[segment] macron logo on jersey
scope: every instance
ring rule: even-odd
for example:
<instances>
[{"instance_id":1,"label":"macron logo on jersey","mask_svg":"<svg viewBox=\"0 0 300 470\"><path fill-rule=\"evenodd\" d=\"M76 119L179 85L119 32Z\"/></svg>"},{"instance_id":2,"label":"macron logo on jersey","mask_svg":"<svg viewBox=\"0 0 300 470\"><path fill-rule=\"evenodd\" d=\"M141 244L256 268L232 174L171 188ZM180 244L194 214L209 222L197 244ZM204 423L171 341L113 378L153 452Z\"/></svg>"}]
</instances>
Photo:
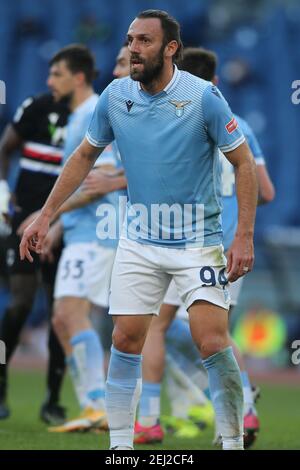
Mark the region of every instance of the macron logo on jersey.
<instances>
[{"instance_id":1,"label":"macron logo on jersey","mask_svg":"<svg viewBox=\"0 0 300 470\"><path fill-rule=\"evenodd\" d=\"M227 126L225 126L228 133L231 134L238 128L238 124L235 118L233 117L228 124L225 125Z\"/></svg>"},{"instance_id":2,"label":"macron logo on jersey","mask_svg":"<svg viewBox=\"0 0 300 470\"><path fill-rule=\"evenodd\" d=\"M129 100L127 100L126 103L127 109L129 113L134 103L133 101Z\"/></svg>"},{"instance_id":3,"label":"macron logo on jersey","mask_svg":"<svg viewBox=\"0 0 300 470\"><path fill-rule=\"evenodd\" d=\"M213 94L219 98L220 100L221 98L221 96L219 92L215 86L212 86L211 90Z\"/></svg>"}]
</instances>

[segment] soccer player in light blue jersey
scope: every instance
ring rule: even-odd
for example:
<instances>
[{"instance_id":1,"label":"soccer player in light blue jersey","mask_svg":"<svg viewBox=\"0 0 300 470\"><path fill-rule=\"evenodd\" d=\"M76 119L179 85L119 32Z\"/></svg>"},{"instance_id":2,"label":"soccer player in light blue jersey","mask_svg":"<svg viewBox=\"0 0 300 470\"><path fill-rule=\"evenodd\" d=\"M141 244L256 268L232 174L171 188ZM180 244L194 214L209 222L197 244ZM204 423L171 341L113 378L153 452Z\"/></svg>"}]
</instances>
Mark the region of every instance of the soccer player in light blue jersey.
<instances>
[{"instance_id":1,"label":"soccer player in light blue jersey","mask_svg":"<svg viewBox=\"0 0 300 470\"><path fill-rule=\"evenodd\" d=\"M164 11L150 10L138 15L129 27L128 37L131 60L131 77L112 82L100 96L90 127L85 139L68 160L39 217L25 230L20 246L20 258L32 259L30 250L40 252L54 212L86 176L101 151L113 140L117 141L128 182L129 203L125 225L118 248L112 275L110 312L114 317L113 343L106 388L106 401L112 449L131 449L133 445L135 415L141 388L141 352L152 317L157 314L171 279L175 281L179 294L189 313L191 330L209 377L211 394L223 443L223 449L243 449L243 396L239 369L231 349L227 332L229 299L227 281L235 281L253 268L253 235L257 196L256 164L227 103L219 91L208 82L178 70L174 63L180 54L181 44L178 22ZM236 168L237 193L239 209L239 219L235 237L229 251L227 264L223 253L221 219L219 148Z\"/></svg>"},{"instance_id":2,"label":"soccer player in light blue jersey","mask_svg":"<svg viewBox=\"0 0 300 470\"><path fill-rule=\"evenodd\" d=\"M166 333L170 343L173 360L168 358L167 377L172 379L171 375L180 375L181 381L172 380L171 401L172 415L180 419L166 419L165 423L172 423L172 426L178 429L179 435L195 433L199 433L199 429L195 426L193 431L191 423L182 421L182 417L187 417L191 408L191 396L195 397L193 403L199 403L202 399L194 393L195 384L190 375L187 376L183 387L184 376L187 370L198 372L195 376L198 386L201 367L198 359L194 360L192 340L185 321L179 319L168 329L170 323L174 317L180 303L175 287L172 282L160 312L160 316L155 318L150 327L143 351L144 359L143 372L144 386L140 404L139 422L137 423L135 441L142 443L150 443L163 436L161 426L157 424L160 414L160 410L158 401L160 396L160 386L164 368L160 346ZM223 236L223 244L226 252L230 247L234 238L238 217L235 183L234 168L220 151L222 170L222 194L223 210L222 214ZM179 67L199 77L211 81L217 86L216 66L217 58L213 52L200 48L186 48ZM267 170L261 149L250 127L242 118L235 116L239 125L245 136L256 161L259 187L259 204L270 202L274 197L274 189ZM254 441L259 427L259 423L256 413L250 381L241 356L236 346L232 343L241 370L244 398L244 443L248 448ZM243 278L239 278L236 282L230 284L231 307L236 305ZM203 413L207 414L208 407L201 406L198 410L193 409L193 415L197 410L197 420ZM187 319L186 311L183 305L178 312ZM180 362L184 369L176 372L172 371ZM186 350L187 358L181 354L182 347ZM205 378L201 377L201 382L206 383ZM176 351L176 343L181 350ZM176 386L180 381L181 385Z\"/></svg>"}]
</instances>

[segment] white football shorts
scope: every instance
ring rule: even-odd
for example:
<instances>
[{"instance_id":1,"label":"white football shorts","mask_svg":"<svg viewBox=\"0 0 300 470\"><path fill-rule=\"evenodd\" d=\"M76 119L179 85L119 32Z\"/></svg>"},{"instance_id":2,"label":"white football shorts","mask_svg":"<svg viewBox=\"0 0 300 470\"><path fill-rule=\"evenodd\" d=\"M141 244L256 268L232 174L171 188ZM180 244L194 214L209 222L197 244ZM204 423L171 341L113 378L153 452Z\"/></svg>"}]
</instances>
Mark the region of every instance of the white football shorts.
<instances>
[{"instance_id":1,"label":"white football shorts","mask_svg":"<svg viewBox=\"0 0 300 470\"><path fill-rule=\"evenodd\" d=\"M174 292L174 286L175 286L173 282L171 282L170 287L165 297L164 302L171 305L179 305L179 307L176 313L176 316L184 320L188 320L188 313L186 309L184 304L180 303L178 304L178 296L177 292ZM240 292L243 283L244 277L240 277L237 281L228 284L228 288L230 293L230 307L233 307L237 305ZM176 297L177 294L177 299Z\"/></svg>"},{"instance_id":2,"label":"white football shorts","mask_svg":"<svg viewBox=\"0 0 300 470\"><path fill-rule=\"evenodd\" d=\"M116 252L116 249L106 248L95 243L74 243L64 248L59 263L55 281L54 298L57 299L64 297L74 297L85 298L97 306L108 307L109 303L109 294L112 270Z\"/></svg>"},{"instance_id":3,"label":"white football shorts","mask_svg":"<svg viewBox=\"0 0 300 470\"><path fill-rule=\"evenodd\" d=\"M143 244L127 239L120 239L112 274L110 306L109 314L116 315L158 314L171 280L173 277L178 294L187 309L197 300L205 300L228 310L230 303L230 296L226 285L227 281L224 275L226 264L226 260L222 245L209 247L197 248L179 249L154 246L149 244Z\"/></svg>"},{"instance_id":4,"label":"white football shorts","mask_svg":"<svg viewBox=\"0 0 300 470\"><path fill-rule=\"evenodd\" d=\"M172 279L169 285L168 289L164 298L163 303L174 306L179 306L183 303L182 302L179 296L176 285L173 279Z\"/></svg>"}]
</instances>

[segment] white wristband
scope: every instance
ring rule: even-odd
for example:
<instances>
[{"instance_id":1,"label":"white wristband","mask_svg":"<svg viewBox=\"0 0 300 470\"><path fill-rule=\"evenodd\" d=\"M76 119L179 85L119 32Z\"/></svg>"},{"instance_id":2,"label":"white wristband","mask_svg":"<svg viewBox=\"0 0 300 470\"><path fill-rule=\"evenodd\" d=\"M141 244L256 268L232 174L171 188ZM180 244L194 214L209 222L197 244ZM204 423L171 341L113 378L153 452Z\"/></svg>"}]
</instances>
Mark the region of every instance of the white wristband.
<instances>
[{"instance_id":1,"label":"white wristband","mask_svg":"<svg viewBox=\"0 0 300 470\"><path fill-rule=\"evenodd\" d=\"M0 180L0 214L5 214L9 212L9 206L10 196L11 198L10 190L8 184L6 180Z\"/></svg>"}]
</instances>

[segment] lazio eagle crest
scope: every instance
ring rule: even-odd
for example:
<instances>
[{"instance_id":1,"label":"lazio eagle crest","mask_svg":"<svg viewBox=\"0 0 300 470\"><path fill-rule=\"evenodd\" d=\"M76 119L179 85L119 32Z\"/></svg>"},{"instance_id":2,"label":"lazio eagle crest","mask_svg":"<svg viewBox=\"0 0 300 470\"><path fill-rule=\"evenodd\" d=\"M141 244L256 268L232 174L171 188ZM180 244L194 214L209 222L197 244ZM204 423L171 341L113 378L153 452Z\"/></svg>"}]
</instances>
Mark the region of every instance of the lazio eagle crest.
<instances>
[{"instance_id":1,"label":"lazio eagle crest","mask_svg":"<svg viewBox=\"0 0 300 470\"><path fill-rule=\"evenodd\" d=\"M190 103L191 103L191 100L181 101L173 100L169 100L170 103L175 106L175 113L177 117L181 117L184 113L184 107Z\"/></svg>"}]
</instances>

